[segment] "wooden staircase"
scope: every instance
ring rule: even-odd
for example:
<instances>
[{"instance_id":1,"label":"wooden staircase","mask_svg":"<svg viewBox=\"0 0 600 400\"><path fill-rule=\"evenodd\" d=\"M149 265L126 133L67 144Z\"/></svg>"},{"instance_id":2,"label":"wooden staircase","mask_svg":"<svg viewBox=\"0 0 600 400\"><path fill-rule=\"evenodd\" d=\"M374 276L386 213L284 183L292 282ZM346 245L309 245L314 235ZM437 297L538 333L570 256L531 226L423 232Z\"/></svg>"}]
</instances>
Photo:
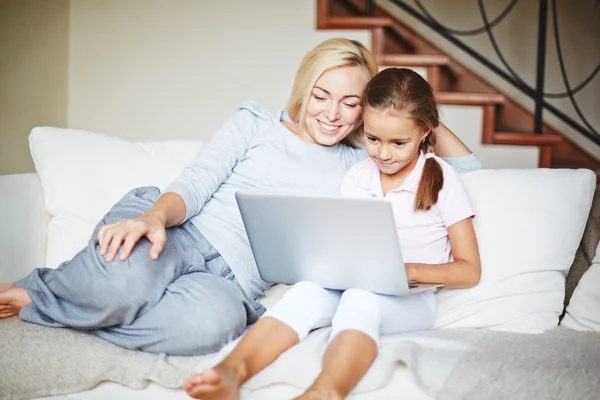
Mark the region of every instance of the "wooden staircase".
<instances>
[{"instance_id":1,"label":"wooden staircase","mask_svg":"<svg viewBox=\"0 0 600 400\"><path fill-rule=\"evenodd\" d=\"M600 176L600 162L548 125L544 123L541 134L533 133L534 119L532 113L501 93L484 79L452 59L442 51L416 33L409 27L377 7L374 16L363 16L366 5L364 0L317 0L317 29L369 29L371 33L371 49L380 66L400 66L426 69L427 79L434 90L438 104L482 106L483 111L482 144L493 144L533 146L539 147L538 168L587 168L593 170Z\"/></svg>"}]
</instances>

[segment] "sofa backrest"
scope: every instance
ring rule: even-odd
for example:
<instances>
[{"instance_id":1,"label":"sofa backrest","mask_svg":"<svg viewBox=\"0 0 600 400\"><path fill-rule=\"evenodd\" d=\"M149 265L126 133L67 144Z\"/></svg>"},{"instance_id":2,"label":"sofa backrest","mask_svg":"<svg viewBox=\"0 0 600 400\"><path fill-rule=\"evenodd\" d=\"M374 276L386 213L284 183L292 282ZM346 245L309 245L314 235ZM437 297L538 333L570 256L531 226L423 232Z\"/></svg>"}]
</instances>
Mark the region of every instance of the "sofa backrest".
<instances>
[{"instance_id":1,"label":"sofa backrest","mask_svg":"<svg viewBox=\"0 0 600 400\"><path fill-rule=\"evenodd\" d=\"M38 175L34 173L0 176L0 282L16 280L28 274L33 268L44 266L45 262L47 239L47 230L50 217L45 209L42 188ZM600 240L600 190L596 189L594 199L583 237L566 280L565 307L569 304L570 298L582 275L587 271L595 254L596 248Z\"/></svg>"}]
</instances>

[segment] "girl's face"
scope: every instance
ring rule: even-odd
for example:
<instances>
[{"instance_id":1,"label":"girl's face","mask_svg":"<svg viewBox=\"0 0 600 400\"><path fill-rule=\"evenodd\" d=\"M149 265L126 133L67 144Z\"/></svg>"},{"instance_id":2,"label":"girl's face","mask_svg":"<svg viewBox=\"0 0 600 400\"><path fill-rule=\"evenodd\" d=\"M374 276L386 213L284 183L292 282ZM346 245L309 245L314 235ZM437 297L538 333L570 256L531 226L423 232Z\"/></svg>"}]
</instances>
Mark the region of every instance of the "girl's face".
<instances>
[{"instance_id":1,"label":"girl's face","mask_svg":"<svg viewBox=\"0 0 600 400\"><path fill-rule=\"evenodd\" d=\"M369 79L364 69L357 66L333 68L322 74L313 88L306 110L306 125L305 140L325 146L333 146L340 142L360 124L362 111L360 105L362 93Z\"/></svg>"},{"instance_id":2,"label":"girl's face","mask_svg":"<svg viewBox=\"0 0 600 400\"><path fill-rule=\"evenodd\" d=\"M382 174L394 176L409 166L411 171L418 159L420 153L419 146L428 133L428 129L420 128L412 118L406 113L399 113L392 110L377 110L368 107L363 113L364 129L364 141L366 150L378 167Z\"/></svg>"}]
</instances>

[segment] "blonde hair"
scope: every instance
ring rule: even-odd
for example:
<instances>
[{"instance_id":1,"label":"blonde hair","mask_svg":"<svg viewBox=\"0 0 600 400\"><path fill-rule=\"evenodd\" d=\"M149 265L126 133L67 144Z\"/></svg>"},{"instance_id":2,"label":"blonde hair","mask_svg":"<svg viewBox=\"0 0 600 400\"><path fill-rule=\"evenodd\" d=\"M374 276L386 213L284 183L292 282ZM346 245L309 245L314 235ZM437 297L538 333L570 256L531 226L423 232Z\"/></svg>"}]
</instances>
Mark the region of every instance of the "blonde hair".
<instances>
[{"instance_id":1,"label":"blonde hair","mask_svg":"<svg viewBox=\"0 0 600 400\"><path fill-rule=\"evenodd\" d=\"M358 41L340 38L324 41L309 52L303 58L295 78L293 88L286 109L291 120L299 124L301 129L306 129L305 122L306 109L314 86L323 73L334 68L356 66L363 68L366 74L371 78L378 72L378 66L372 54ZM362 142L362 121L342 142L353 147L358 147Z\"/></svg>"}]
</instances>

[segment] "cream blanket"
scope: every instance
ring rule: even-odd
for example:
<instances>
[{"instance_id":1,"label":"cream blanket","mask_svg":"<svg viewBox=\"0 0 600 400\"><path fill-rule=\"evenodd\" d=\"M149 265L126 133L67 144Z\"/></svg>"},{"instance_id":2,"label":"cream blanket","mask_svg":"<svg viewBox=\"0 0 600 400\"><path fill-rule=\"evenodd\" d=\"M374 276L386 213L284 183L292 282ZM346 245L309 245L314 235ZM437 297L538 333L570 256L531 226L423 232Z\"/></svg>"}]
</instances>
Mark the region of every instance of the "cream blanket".
<instances>
[{"instance_id":1,"label":"cream blanket","mask_svg":"<svg viewBox=\"0 0 600 400\"><path fill-rule=\"evenodd\" d=\"M392 336L384 338L377 360L369 372L356 388L354 393L365 393L388 385L397 362L405 363L424 392L433 398L453 400L464 399L476 400L527 399L597 399L600 392L600 335L596 333L581 333L559 328L545 334L533 335L477 330L442 330ZM227 354L236 343L232 343L217 354L204 357L169 357L125 350L91 335L67 329L49 328L26 323L14 318L0 321L0 399L22 399L78 392L91 388L102 381L113 381L135 389L144 388L150 382L177 389L189 374L212 365ZM307 387L320 370L320 360L326 345L329 329L322 329L312 333L307 340L285 353L272 365L246 383L247 389L257 389L278 383L284 383L300 388Z\"/></svg>"}]
</instances>

